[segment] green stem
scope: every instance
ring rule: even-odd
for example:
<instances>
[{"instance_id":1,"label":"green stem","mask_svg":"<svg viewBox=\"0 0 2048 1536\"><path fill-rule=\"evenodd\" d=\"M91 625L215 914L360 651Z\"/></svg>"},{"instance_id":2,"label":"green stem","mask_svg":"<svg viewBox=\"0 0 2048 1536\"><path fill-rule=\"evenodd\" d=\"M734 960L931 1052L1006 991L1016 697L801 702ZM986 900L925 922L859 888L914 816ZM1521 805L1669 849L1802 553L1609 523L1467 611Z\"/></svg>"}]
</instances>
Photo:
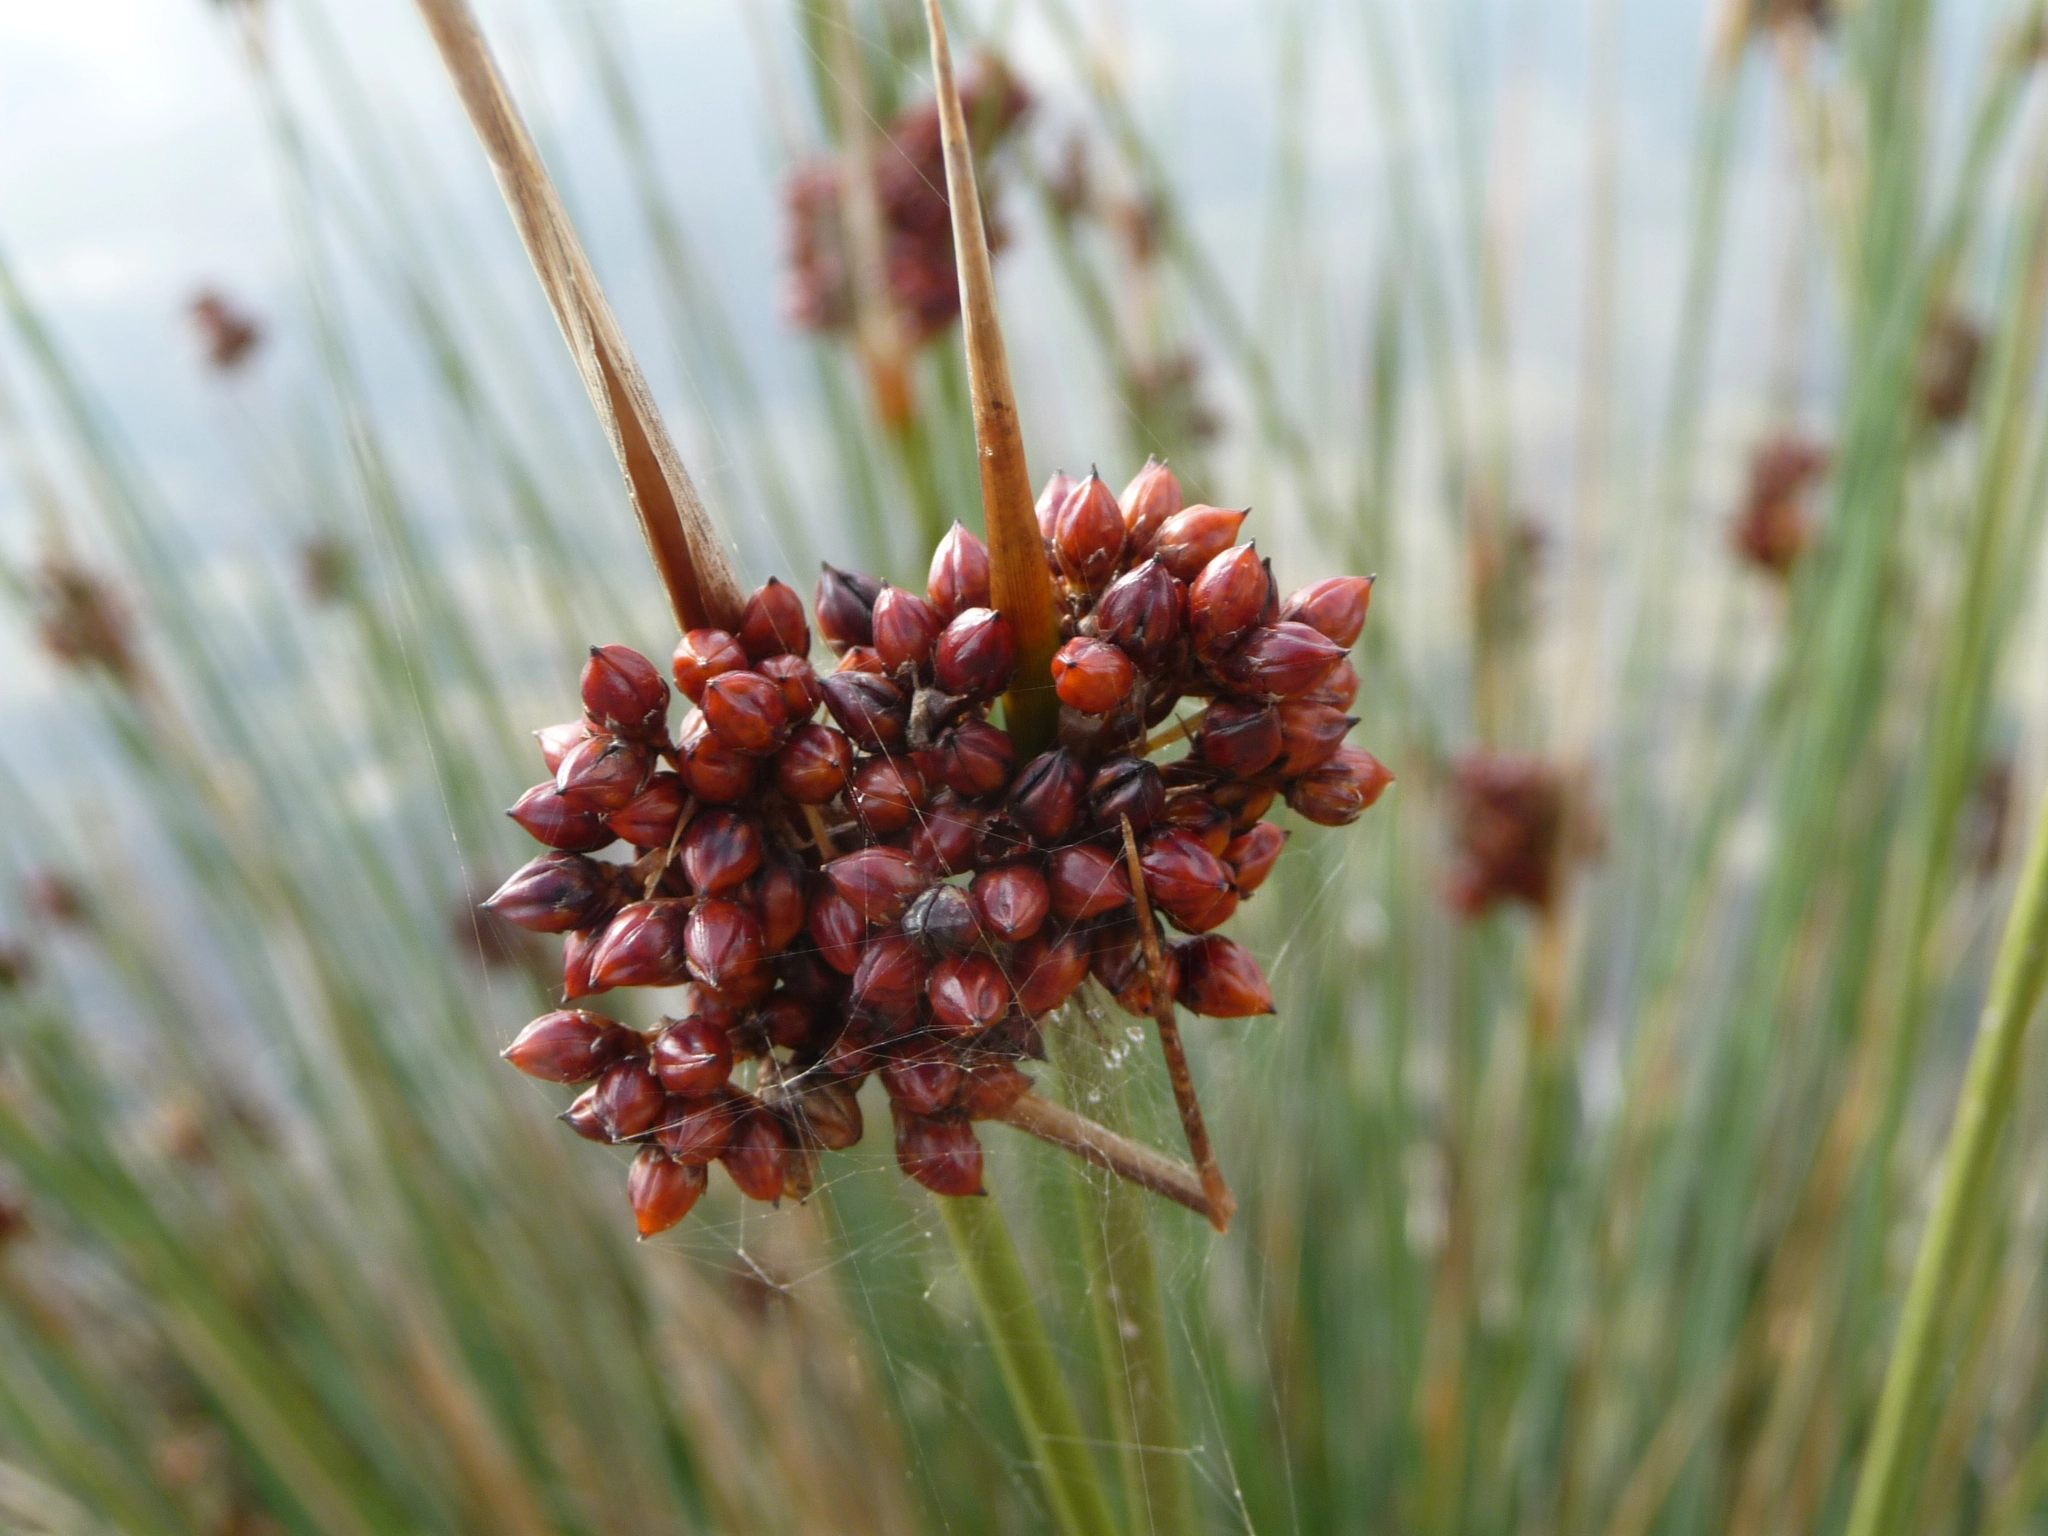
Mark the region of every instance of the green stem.
<instances>
[{"instance_id":1,"label":"green stem","mask_svg":"<svg viewBox=\"0 0 2048 1536\"><path fill-rule=\"evenodd\" d=\"M1121 1536L1015 1245L995 1198L944 1198L938 1201L956 1254L966 1273L1031 1455L1040 1473L1055 1527L1066 1536Z\"/></svg>"},{"instance_id":2,"label":"green stem","mask_svg":"<svg viewBox=\"0 0 2048 1536\"><path fill-rule=\"evenodd\" d=\"M1936 1387L1941 1304L1951 1291L1965 1252L1966 1239L2017 1092L2019 1060L2028 1024L2048 976L2048 800L2039 813L2020 888L2001 941L1989 997L1972 1051L1934 1207L1919 1249L1846 1536L1882 1536L1895 1527L1908 1502L1910 1469L1918 1463L1917 1447L1907 1446L1909 1424L1930 1422L1923 1411Z\"/></svg>"}]
</instances>

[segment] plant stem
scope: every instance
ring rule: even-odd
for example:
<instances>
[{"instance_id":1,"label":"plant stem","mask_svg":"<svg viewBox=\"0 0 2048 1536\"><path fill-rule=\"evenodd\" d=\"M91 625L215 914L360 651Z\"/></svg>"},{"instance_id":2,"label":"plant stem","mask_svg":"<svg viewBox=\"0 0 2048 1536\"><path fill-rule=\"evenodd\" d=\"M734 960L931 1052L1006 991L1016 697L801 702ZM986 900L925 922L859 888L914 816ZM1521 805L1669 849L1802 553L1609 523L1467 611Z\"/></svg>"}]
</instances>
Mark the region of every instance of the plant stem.
<instances>
[{"instance_id":1,"label":"plant stem","mask_svg":"<svg viewBox=\"0 0 2048 1536\"><path fill-rule=\"evenodd\" d=\"M967 1276L1031 1456L1040 1473L1055 1527L1066 1536L1120 1536L1118 1527L1001 1208L993 1197L939 1200L953 1248Z\"/></svg>"},{"instance_id":2,"label":"plant stem","mask_svg":"<svg viewBox=\"0 0 2048 1536\"><path fill-rule=\"evenodd\" d=\"M1921 1242L1846 1536L1880 1536L1892 1529L1908 1503L1908 1474L1919 1459L1907 1444L1909 1423L1925 1423L1938 1363L1939 1306L1952 1287L1964 1255L1969 1217L1975 1212L2016 1097L2020 1056L2028 1024L2048 975L2048 800L2043 800L2021 883L2001 941L1989 997L1972 1051L1934 1207Z\"/></svg>"}]
</instances>

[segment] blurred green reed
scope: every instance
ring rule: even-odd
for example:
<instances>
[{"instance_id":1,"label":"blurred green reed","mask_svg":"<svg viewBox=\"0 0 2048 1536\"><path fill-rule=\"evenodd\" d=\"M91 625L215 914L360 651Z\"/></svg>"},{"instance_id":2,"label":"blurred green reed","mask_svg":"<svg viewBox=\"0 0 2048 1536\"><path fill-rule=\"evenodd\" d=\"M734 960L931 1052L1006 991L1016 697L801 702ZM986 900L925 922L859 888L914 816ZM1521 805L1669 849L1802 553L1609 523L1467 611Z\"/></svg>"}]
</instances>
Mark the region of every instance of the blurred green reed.
<instances>
[{"instance_id":1,"label":"blurred green reed","mask_svg":"<svg viewBox=\"0 0 2048 1536\"><path fill-rule=\"evenodd\" d=\"M1357 733L1402 779L1354 832L1297 839L1241 926L1273 970L1282 1017L1194 1031L1203 1098L1243 1210L1227 1239L991 1126L992 1171L1099 1469L1126 1530L1797 1533L1845 1526L2011 880L1983 835L2002 771L2020 823L2040 781L2038 574L2048 471L2041 379L2048 227L2041 6L2006 4L1990 28L1946 27L1925 3L1731 7L1699 61L1682 271L1633 271L1615 172L1626 8L1592 6L1580 121L1592 182L1581 303L1572 502L1540 562L1520 537L1529 434L1519 421L1514 70L1471 69L1482 17L1379 4L1279 7L1242 83L1277 102L1258 273L1225 273L1095 17L1064 0L959 15L959 46L1035 33L1088 150L1085 196L1057 136L1042 131L1009 168L1017 240L1042 241L1091 356L1027 364L1023 384L1088 368L1117 407L1092 441L1113 480L1167 451L1200 497L1254 501L1282 577L1377 569ZM272 138L299 262L311 372L271 391L231 442L278 537L259 579L236 577L127 443L48 315L1 265L0 424L45 567L5 572L25 646L54 567L88 571L133 615L137 663L63 671L49 741L3 756L11 884L60 869L85 895L68 919L14 909L36 972L0 997L0 1166L27 1222L0 1250L0 1530L147 1532L1043 1530L1050 1518L935 1212L873 1135L802 1209L747 1213L722 1189L671 1239L631 1246L616 1156L558 1133L552 1098L493 1059L548 994L551 952L480 925L471 903L525 855L499 811L536 772L521 732L561 711L586 641L664 645L658 598L551 335L466 275L509 231L451 221L417 122L366 91L343 9L298 1L229 18ZM950 336L913 360L914 416L884 422L850 345L813 342L807 441L769 404L677 192L695 149L655 137L627 9L602 1L558 18L602 100L644 250L660 337L691 389L680 416L723 446L725 528L759 518L783 552L917 577L935 528L977 507L962 367ZM2015 1110L1951 1233L1874 1535L2041 1527L2048 1486L2042 1070L2019 1052L1996 1089ZM1599 836L1550 911L1460 922L1444 904L1451 758L1469 747L1543 753L1570 777ZM803 0L752 22L791 48L790 156L834 145L850 99L877 122L926 89L915 5ZM1828 384L1729 378L1724 317L1740 147L1763 122L1800 208L1786 330L1829 337ZM1748 399L1833 446L1822 536L1782 591L1725 552ZM1046 1076L1099 1116L1171 1146L1172 1103L1142 1030L1094 1005L1076 1015ZM1348 192L1373 210L1375 251L1330 250L1318 206L1331 177L1305 80L1334 51L1385 152ZM1940 310L1972 314L1987 338L1966 416L1938 425L1919 406L1923 340ZM1617 291L1651 292L1673 326L1655 413L1617 410ZM406 468L363 356L375 337L425 379L441 477ZM317 594L293 589L291 546L321 538L355 573ZM297 28L304 72L279 76L263 28ZM1051 343L1011 316L1014 352Z\"/></svg>"}]
</instances>

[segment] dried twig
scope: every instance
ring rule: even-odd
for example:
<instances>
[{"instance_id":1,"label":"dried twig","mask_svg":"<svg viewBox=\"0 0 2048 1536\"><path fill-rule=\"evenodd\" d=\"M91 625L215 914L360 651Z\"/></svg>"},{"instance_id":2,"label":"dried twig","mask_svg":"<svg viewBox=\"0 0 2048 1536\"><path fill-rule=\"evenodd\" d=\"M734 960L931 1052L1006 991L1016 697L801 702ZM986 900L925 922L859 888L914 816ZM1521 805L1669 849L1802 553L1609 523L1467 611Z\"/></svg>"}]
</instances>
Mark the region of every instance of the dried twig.
<instances>
[{"instance_id":1,"label":"dried twig","mask_svg":"<svg viewBox=\"0 0 2048 1536\"><path fill-rule=\"evenodd\" d=\"M1152 1010L1186 1139L1206 1196L1207 1215L1218 1233L1226 1232L1235 1210L1235 1201L1214 1154L1192 1078L1164 969L1164 958L1144 880L1139 848L1128 815L1121 820L1127 865L1135 899L1140 936L1148 970Z\"/></svg>"},{"instance_id":2,"label":"dried twig","mask_svg":"<svg viewBox=\"0 0 2048 1536\"><path fill-rule=\"evenodd\" d=\"M1029 1091L1002 1118L1007 1124L1059 1147L1214 1221L1207 1194L1195 1169L1148 1146L1121 1135L1068 1108Z\"/></svg>"}]
</instances>

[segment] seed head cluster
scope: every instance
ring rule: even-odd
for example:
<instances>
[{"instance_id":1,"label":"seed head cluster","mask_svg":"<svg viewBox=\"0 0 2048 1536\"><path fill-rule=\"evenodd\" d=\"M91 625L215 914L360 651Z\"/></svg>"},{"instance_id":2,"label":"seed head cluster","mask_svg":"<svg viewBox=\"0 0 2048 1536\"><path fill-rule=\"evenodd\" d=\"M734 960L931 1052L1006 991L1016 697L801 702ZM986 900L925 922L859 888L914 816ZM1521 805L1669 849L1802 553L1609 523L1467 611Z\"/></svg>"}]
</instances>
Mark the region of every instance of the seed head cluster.
<instances>
[{"instance_id":1,"label":"seed head cluster","mask_svg":"<svg viewBox=\"0 0 2048 1536\"><path fill-rule=\"evenodd\" d=\"M505 1054L522 1072L583 1089L562 1118L589 1139L638 1144L628 1189L643 1236L672 1227L701 1196L714 1160L755 1200L807 1193L820 1151L851 1148L864 1130L856 1090L874 1074L890 1098L899 1166L927 1189L958 1197L982 1192L982 1152L972 1122L1005 1115L1031 1084L1018 1062L1043 1054L1037 1023L1094 974L1128 1012L1151 1013L1157 984L1194 1014L1232 1018L1272 1012L1271 989L1252 954L1216 931L1268 876L1288 836L1264 818L1278 800L1323 825L1354 821L1392 779L1371 755L1345 745L1358 679L1346 655L1365 621L1370 581L1333 577L1281 599L1267 562L1238 538L1245 512L1183 504L1178 482L1155 461L1118 498L1097 478L1053 477L1038 507L1064 628L1052 675L1062 708L1055 744L1028 759L988 712L1011 683L1019 649L1009 621L991 607L988 548L957 524L936 549L923 594L827 566L814 594L816 632L837 660L828 676L813 671L811 625L794 590L773 579L749 598L736 632L691 630L677 644L670 675L693 709L671 735L669 684L643 655L620 645L594 649L582 675L583 718L536 733L553 778L525 792L510 813L549 850L512 876L487 904L501 918L565 938L564 1007L531 1023ZM641 986L681 988L679 1011L645 1034L578 1005L600 992ZM1125 838L1135 843L1148 907L1187 936L1147 963ZM1185 756L1160 766L1147 753L1186 736ZM756 1062L751 1091L734 1081L736 1062ZM630 859L592 857L622 843ZM1183 730L1156 730L1184 710Z\"/></svg>"}]
</instances>

